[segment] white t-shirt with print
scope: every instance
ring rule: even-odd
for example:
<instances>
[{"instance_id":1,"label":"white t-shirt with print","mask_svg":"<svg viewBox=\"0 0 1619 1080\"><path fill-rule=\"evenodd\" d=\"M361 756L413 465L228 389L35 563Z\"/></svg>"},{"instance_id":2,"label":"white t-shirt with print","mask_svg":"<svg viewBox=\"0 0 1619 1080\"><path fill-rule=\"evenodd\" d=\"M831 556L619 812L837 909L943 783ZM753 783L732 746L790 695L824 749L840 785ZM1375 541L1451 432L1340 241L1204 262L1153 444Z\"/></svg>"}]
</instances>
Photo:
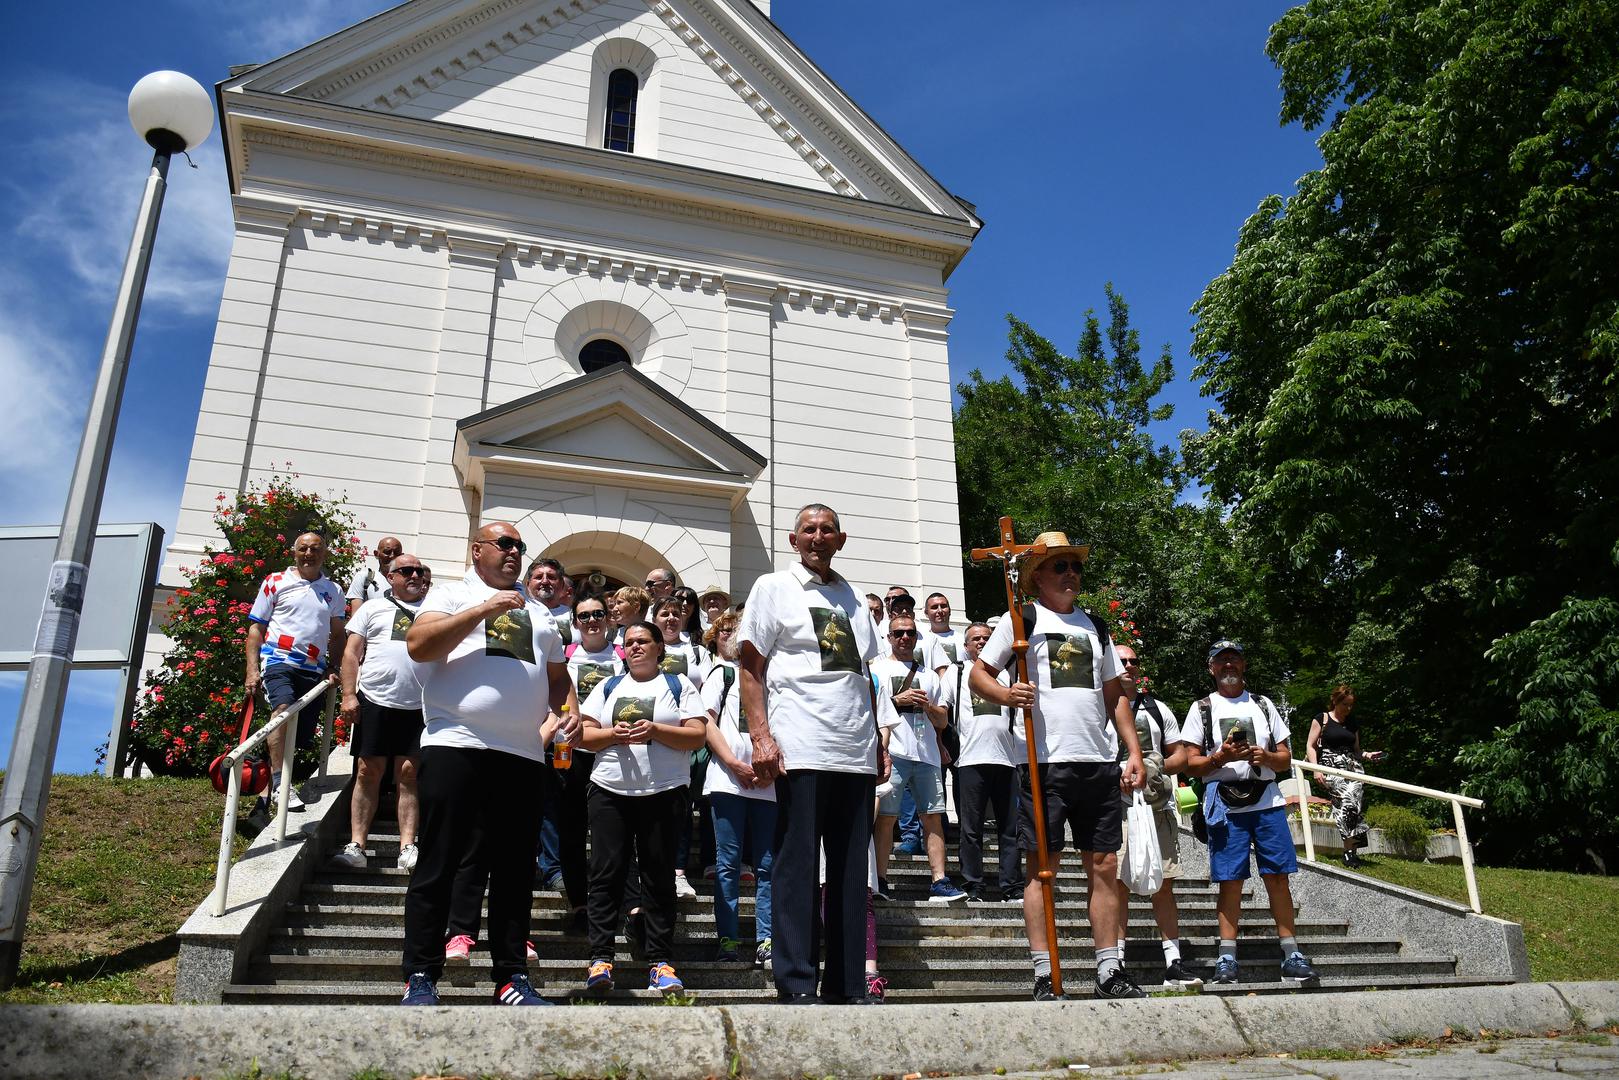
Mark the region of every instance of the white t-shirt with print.
<instances>
[{"instance_id":1,"label":"white t-shirt with print","mask_svg":"<svg viewBox=\"0 0 1619 1080\"><path fill-rule=\"evenodd\" d=\"M359 604L380 597L388 590L387 578L379 569L364 565L353 577L345 594L346 598Z\"/></svg>"},{"instance_id":2,"label":"white t-shirt with print","mask_svg":"<svg viewBox=\"0 0 1619 1080\"><path fill-rule=\"evenodd\" d=\"M276 664L287 665L306 672L319 673L325 670L333 620L346 618L347 606L343 594L330 579L322 575L312 581L304 579L294 566L270 575L262 582L249 613L249 620L265 626L264 638L259 651L261 668Z\"/></svg>"},{"instance_id":3,"label":"white t-shirt with print","mask_svg":"<svg viewBox=\"0 0 1619 1080\"><path fill-rule=\"evenodd\" d=\"M579 643L565 647L564 652L578 700L581 704L586 701L599 683L625 669L619 647L608 641L602 649L591 652Z\"/></svg>"},{"instance_id":4,"label":"white t-shirt with print","mask_svg":"<svg viewBox=\"0 0 1619 1080\"><path fill-rule=\"evenodd\" d=\"M960 666L948 669L946 675L951 686L950 703L955 715L960 741L960 754L956 763L958 767L984 765L1010 766L1026 763L1026 752L1020 723L1015 730L1009 730L1009 710L977 697L971 693L969 683L973 662L966 659ZM996 679L1003 686L1010 686L1010 674L1003 670Z\"/></svg>"},{"instance_id":5,"label":"white t-shirt with print","mask_svg":"<svg viewBox=\"0 0 1619 1080\"><path fill-rule=\"evenodd\" d=\"M716 725L733 756L744 763L751 764L753 750L745 714L741 701L739 673L735 665L725 661L718 661L709 670L701 691L704 706ZM733 773L716 758L712 756L707 767L705 791L711 794L718 792L775 802L774 785L758 788L742 788Z\"/></svg>"},{"instance_id":6,"label":"white t-shirt with print","mask_svg":"<svg viewBox=\"0 0 1619 1080\"><path fill-rule=\"evenodd\" d=\"M1039 762L1112 762L1117 758L1118 735L1105 708L1103 686L1123 671L1112 645L1077 606L1068 614L1057 613L1034 601L1035 626L1025 628L1030 645L1027 656L1031 681L1036 688L1032 727ZM1012 659L1014 637L1011 617L1003 615L979 656L991 668L1004 672Z\"/></svg>"},{"instance_id":7,"label":"white t-shirt with print","mask_svg":"<svg viewBox=\"0 0 1619 1080\"><path fill-rule=\"evenodd\" d=\"M877 688L876 697L881 726L892 729L888 746L891 758L922 762L942 768L936 733L923 707L902 711L895 706L892 698L909 679L909 685L923 689L930 704L939 705L943 703L945 691L936 674L924 666L919 658L914 665L891 656L878 659L871 664L872 677Z\"/></svg>"},{"instance_id":8,"label":"white t-shirt with print","mask_svg":"<svg viewBox=\"0 0 1619 1080\"><path fill-rule=\"evenodd\" d=\"M370 702L387 707L408 710L421 709L422 693L416 665L408 656L405 638L422 601L411 603L385 595L363 602L347 625L347 633L362 637L366 642L366 651L358 673L358 688Z\"/></svg>"},{"instance_id":9,"label":"white t-shirt with print","mask_svg":"<svg viewBox=\"0 0 1619 1080\"><path fill-rule=\"evenodd\" d=\"M679 726L684 719L707 719L700 693L682 676L674 677L680 693L678 703L664 674L659 672L643 683L627 674L617 680L610 698L606 693L611 679L599 683L581 709L581 715L609 728L619 721L649 720L659 724ZM613 793L629 796L652 795L689 784L692 751L674 749L654 740L640 745L615 745L596 751L591 782Z\"/></svg>"},{"instance_id":10,"label":"white t-shirt with print","mask_svg":"<svg viewBox=\"0 0 1619 1080\"><path fill-rule=\"evenodd\" d=\"M1247 729L1249 743L1273 750L1289 740L1290 732L1273 706L1265 708L1245 690L1234 699L1215 692L1209 697L1214 730L1210 739L1206 739L1201 706L1194 700L1180 728L1179 740L1197 747L1200 753L1207 740L1215 750L1224 742L1227 733L1238 726ZM1208 774L1204 779L1209 782L1240 781L1257 777L1271 781L1255 805L1241 808L1227 807L1230 813L1257 811L1283 805L1284 800L1275 781L1276 772L1264 767L1256 767L1244 761L1229 763Z\"/></svg>"},{"instance_id":11,"label":"white t-shirt with print","mask_svg":"<svg viewBox=\"0 0 1619 1080\"><path fill-rule=\"evenodd\" d=\"M567 605L561 605L547 608L557 626L557 629L565 647L571 644L576 638L572 609Z\"/></svg>"},{"instance_id":12,"label":"white t-shirt with print","mask_svg":"<svg viewBox=\"0 0 1619 1080\"><path fill-rule=\"evenodd\" d=\"M706 650L699 645L683 641L681 643L665 646L663 659L660 664L661 671L685 676L698 690L702 689L704 682L703 672L712 662Z\"/></svg>"},{"instance_id":13,"label":"white t-shirt with print","mask_svg":"<svg viewBox=\"0 0 1619 1080\"><path fill-rule=\"evenodd\" d=\"M919 646L930 669L937 671L941 667L952 666L958 663L964 656L961 634L952 627L943 632L927 631L923 641Z\"/></svg>"},{"instance_id":14,"label":"white t-shirt with print","mask_svg":"<svg viewBox=\"0 0 1619 1080\"><path fill-rule=\"evenodd\" d=\"M877 657L877 640L864 599L835 571L824 583L799 562L787 570L762 576L752 586L737 637L738 645L751 644L767 660L766 693L769 726L787 768L876 774L877 743L866 664Z\"/></svg>"},{"instance_id":15,"label":"white t-shirt with print","mask_svg":"<svg viewBox=\"0 0 1619 1080\"><path fill-rule=\"evenodd\" d=\"M496 750L535 760L545 759L539 728L550 708L547 664L564 662L564 649L552 619L544 606L530 599L526 605L475 625L443 660L419 665L426 725L420 745ZM485 583L472 568L461 581L434 585L418 611L452 614L481 604L498 591Z\"/></svg>"}]
</instances>

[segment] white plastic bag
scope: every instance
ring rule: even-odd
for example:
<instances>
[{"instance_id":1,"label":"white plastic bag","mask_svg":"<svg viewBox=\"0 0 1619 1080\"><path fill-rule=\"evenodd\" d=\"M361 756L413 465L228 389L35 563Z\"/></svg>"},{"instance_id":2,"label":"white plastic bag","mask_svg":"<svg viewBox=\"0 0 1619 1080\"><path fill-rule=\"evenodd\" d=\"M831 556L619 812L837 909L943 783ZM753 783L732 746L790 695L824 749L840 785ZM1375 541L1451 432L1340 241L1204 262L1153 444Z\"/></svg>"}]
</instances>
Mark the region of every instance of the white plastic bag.
<instances>
[{"instance_id":1,"label":"white plastic bag","mask_svg":"<svg viewBox=\"0 0 1619 1080\"><path fill-rule=\"evenodd\" d=\"M1152 810L1147 803L1142 791L1136 790L1126 816L1127 841L1125 865L1119 869L1121 879L1132 893L1143 896L1152 896L1160 889L1164 881L1162 860Z\"/></svg>"}]
</instances>

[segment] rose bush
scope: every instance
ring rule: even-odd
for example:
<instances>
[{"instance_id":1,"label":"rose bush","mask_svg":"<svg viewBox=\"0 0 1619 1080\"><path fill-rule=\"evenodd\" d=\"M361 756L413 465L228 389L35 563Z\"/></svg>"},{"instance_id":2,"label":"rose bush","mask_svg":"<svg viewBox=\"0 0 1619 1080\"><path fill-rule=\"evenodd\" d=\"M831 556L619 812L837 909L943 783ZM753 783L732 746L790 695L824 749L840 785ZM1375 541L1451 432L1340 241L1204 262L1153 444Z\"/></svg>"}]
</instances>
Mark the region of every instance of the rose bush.
<instances>
[{"instance_id":1,"label":"rose bush","mask_svg":"<svg viewBox=\"0 0 1619 1080\"><path fill-rule=\"evenodd\" d=\"M187 583L169 600L163 630L173 643L160 668L148 675L131 722L133 752L155 773L203 776L211 759L235 747L240 735L245 640L252 601L263 578L291 565L291 545L298 534L314 530L328 538L327 576L344 585L366 557L356 530L361 527L340 499L334 501L298 488L297 474L277 472L235 496L219 493L213 520L223 539L223 547L205 546L199 565L180 569ZM333 733L339 744L347 735L340 720ZM266 709L255 713L255 726L269 719Z\"/></svg>"}]
</instances>

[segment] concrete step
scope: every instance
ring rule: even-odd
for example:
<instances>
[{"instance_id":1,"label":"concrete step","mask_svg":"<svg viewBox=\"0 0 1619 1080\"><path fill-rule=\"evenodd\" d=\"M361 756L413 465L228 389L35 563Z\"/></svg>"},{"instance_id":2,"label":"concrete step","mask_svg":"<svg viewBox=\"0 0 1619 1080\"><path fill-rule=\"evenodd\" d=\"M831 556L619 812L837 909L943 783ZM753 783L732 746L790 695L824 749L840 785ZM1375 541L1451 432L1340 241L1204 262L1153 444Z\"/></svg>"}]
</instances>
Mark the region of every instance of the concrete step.
<instances>
[{"instance_id":1,"label":"concrete step","mask_svg":"<svg viewBox=\"0 0 1619 1080\"><path fill-rule=\"evenodd\" d=\"M924 959L882 959L882 972L895 987L947 989L960 985L1024 984L1029 978L1026 960L1007 949L991 957L951 959L947 964ZM399 972L399 957L394 953L363 955L309 956L268 955L250 966L249 981L271 984L333 981L342 984L385 981ZM1441 977L1455 975L1455 956L1421 955L1356 955L1311 957L1322 976L1380 986L1391 980L1417 975ZM678 964L681 979L696 990L767 986L768 975L748 966L688 959ZM560 985L582 980L586 964L580 959L542 958L527 964L535 984ZM1274 949L1259 948L1256 955L1243 957L1245 975L1258 983L1278 979L1281 958ZM486 956L477 964L456 965L446 970L445 981L458 985L488 981ZM1076 962L1090 950L1077 942L1072 948ZM627 967L638 967L625 953L621 956Z\"/></svg>"}]
</instances>

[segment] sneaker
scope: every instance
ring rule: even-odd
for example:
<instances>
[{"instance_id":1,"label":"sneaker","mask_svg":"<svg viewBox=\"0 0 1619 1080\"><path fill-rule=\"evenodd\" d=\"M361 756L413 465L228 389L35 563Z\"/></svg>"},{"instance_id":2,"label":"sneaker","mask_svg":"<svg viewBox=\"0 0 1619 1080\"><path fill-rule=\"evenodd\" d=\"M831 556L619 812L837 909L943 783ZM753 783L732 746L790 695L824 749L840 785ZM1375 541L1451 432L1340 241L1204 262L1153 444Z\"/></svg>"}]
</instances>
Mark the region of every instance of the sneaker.
<instances>
[{"instance_id":1,"label":"sneaker","mask_svg":"<svg viewBox=\"0 0 1619 1080\"><path fill-rule=\"evenodd\" d=\"M465 934L453 936L446 945L445 952L445 962L450 963L469 963L469 955L475 943L473 938Z\"/></svg>"},{"instance_id":2,"label":"sneaker","mask_svg":"<svg viewBox=\"0 0 1619 1080\"><path fill-rule=\"evenodd\" d=\"M889 901L893 899L890 889L889 883L886 878L879 876L877 879L877 886L873 893L873 898L882 901Z\"/></svg>"},{"instance_id":3,"label":"sneaker","mask_svg":"<svg viewBox=\"0 0 1619 1080\"><path fill-rule=\"evenodd\" d=\"M1343 861L1346 868L1357 869L1363 865L1361 860L1355 851L1352 850L1344 852Z\"/></svg>"},{"instance_id":4,"label":"sneaker","mask_svg":"<svg viewBox=\"0 0 1619 1080\"><path fill-rule=\"evenodd\" d=\"M1003 904L1012 905L1023 906L1025 902L1025 898L1022 889L1011 892L1003 893L1002 900Z\"/></svg>"},{"instance_id":5,"label":"sneaker","mask_svg":"<svg viewBox=\"0 0 1619 1080\"><path fill-rule=\"evenodd\" d=\"M753 868L747 864L743 864L740 871L739 879L741 883L748 884L755 883L756 879L756 875ZM705 872L705 876L710 876Z\"/></svg>"},{"instance_id":6,"label":"sneaker","mask_svg":"<svg viewBox=\"0 0 1619 1080\"><path fill-rule=\"evenodd\" d=\"M295 813L302 812L307 809L307 805L303 799L296 784L290 788L287 800L287 808L288 812Z\"/></svg>"},{"instance_id":7,"label":"sneaker","mask_svg":"<svg viewBox=\"0 0 1619 1080\"><path fill-rule=\"evenodd\" d=\"M495 994L495 1003L510 1006L549 1006L553 1004L542 997L534 990L527 974L518 973L513 975Z\"/></svg>"},{"instance_id":8,"label":"sneaker","mask_svg":"<svg viewBox=\"0 0 1619 1080\"><path fill-rule=\"evenodd\" d=\"M1095 996L1099 999L1126 999L1147 997L1145 993L1121 968L1112 973L1107 979L1096 983Z\"/></svg>"},{"instance_id":9,"label":"sneaker","mask_svg":"<svg viewBox=\"0 0 1619 1080\"><path fill-rule=\"evenodd\" d=\"M1056 1000L1051 977L1047 975L1036 975L1034 980L1032 997L1034 1001L1047 1001Z\"/></svg>"},{"instance_id":10,"label":"sneaker","mask_svg":"<svg viewBox=\"0 0 1619 1080\"><path fill-rule=\"evenodd\" d=\"M739 949L739 942L735 939L727 937L720 937L715 959L716 962L733 964L743 962Z\"/></svg>"},{"instance_id":11,"label":"sneaker","mask_svg":"<svg viewBox=\"0 0 1619 1080\"><path fill-rule=\"evenodd\" d=\"M539 959L538 954L532 941L525 941L525 955L527 960L534 961Z\"/></svg>"},{"instance_id":12,"label":"sneaker","mask_svg":"<svg viewBox=\"0 0 1619 1080\"><path fill-rule=\"evenodd\" d=\"M561 871L556 871L546 877L542 883L542 891L559 892L563 891L563 876Z\"/></svg>"},{"instance_id":13,"label":"sneaker","mask_svg":"<svg viewBox=\"0 0 1619 1080\"><path fill-rule=\"evenodd\" d=\"M434 982L426 973L418 972L410 975L400 1004L408 1006L439 1005L440 1001Z\"/></svg>"},{"instance_id":14,"label":"sneaker","mask_svg":"<svg viewBox=\"0 0 1619 1080\"><path fill-rule=\"evenodd\" d=\"M1295 951L1281 964L1281 978L1286 981L1291 981L1301 983L1319 983L1319 977L1316 971L1307 959L1301 952Z\"/></svg>"},{"instance_id":15,"label":"sneaker","mask_svg":"<svg viewBox=\"0 0 1619 1080\"><path fill-rule=\"evenodd\" d=\"M869 972L865 975L866 985L866 1000L872 1004L882 1004L885 999L887 980L877 973Z\"/></svg>"},{"instance_id":16,"label":"sneaker","mask_svg":"<svg viewBox=\"0 0 1619 1080\"><path fill-rule=\"evenodd\" d=\"M1189 972L1184 966L1181 960L1177 959L1165 967L1162 986L1166 989L1199 989L1203 984L1203 980Z\"/></svg>"},{"instance_id":17,"label":"sneaker","mask_svg":"<svg viewBox=\"0 0 1619 1080\"><path fill-rule=\"evenodd\" d=\"M408 844L401 847L396 866L400 869L409 872L414 870L418 862L419 854L417 846L413 844Z\"/></svg>"},{"instance_id":18,"label":"sneaker","mask_svg":"<svg viewBox=\"0 0 1619 1080\"><path fill-rule=\"evenodd\" d=\"M935 903L948 903L967 900L967 894L952 884L947 876L933 882L930 887L928 901Z\"/></svg>"},{"instance_id":19,"label":"sneaker","mask_svg":"<svg viewBox=\"0 0 1619 1080\"><path fill-rule=\"evenodd\" d=\"M335 866L356 870L365 868L367 864L367 857L359 844L351 841L340 851L332 856L331 863Z\"/></svg>"},{"instance_id":20,"label":"sneaker","mask_svg":"<svg viewBox=\"0 0 1619 1080\"><path fill-rule=\"evenodd\" d=\"M913 840L905 840L894 847L893 854L897 855L914 856L919 855L923 853L921 844L917 841Z\"/></svg>"},{"instance_id":21,"label":"sneaker","mask_svg":"<svg viewBox=\"0 0 1619 1080\"><path fill-rule=\"evenodd\" d=\"M684 985L677 975L674 968L666 962L653 964L649 968L648 989L658 991L665 994L678 994L684 990Z\"/></svg>"},{"instance_id":22,"label":"sneaker","mask_svg":"<svg viewBox=\"0 0 1619 1080\"><path fill-rule=\"evenodd\" d=\"M1239 967L1236 958L1232 956L1220 956L1217 960L1214 971L1213 983L1219 985L1236 984L1239 980Z\"/></svg>"},{"instance_id":23,"label":"sneaker","mask_svg":"<svg viewBox=\"0 0 1619 1080\"><path fill-rule=\"evenodd\" d=\"M695 899L697 894L684 873L677 871L675 875L675 894L678 899Z\"/></svg>"},{"instance_id":24,"label":"sneaker","mask_svg":"<svg viewBox=\"0 0 1619 1080\"><path fill-rule=\"evenodd\" d=\"M973 902L981 902L985 900L985 891L982 882L968 882L963 890L967 900Z\"/></svg>"},{"instance_id":25,"label":"sneaker","mask_svg":"<svg viewBox=\"0 0 1619 1080\"><path fill-rule=\"evenodd\" d=\"M602 960L595 960L588 966L585 987L586 991L593 994L604 995L613 989L613 966L610 961Z\"/></svg>"},{"instance_id":26,"label":"sneaker","mask_svg":"<svg viewBox=\"0 0 1619 1080\"><path fill-rule=\"evenodd\" d=\"M768 970L771 966L772 958L772 939L767 938L757 944L754 961L755 967Z\"/></svg>"}]
</instances>

